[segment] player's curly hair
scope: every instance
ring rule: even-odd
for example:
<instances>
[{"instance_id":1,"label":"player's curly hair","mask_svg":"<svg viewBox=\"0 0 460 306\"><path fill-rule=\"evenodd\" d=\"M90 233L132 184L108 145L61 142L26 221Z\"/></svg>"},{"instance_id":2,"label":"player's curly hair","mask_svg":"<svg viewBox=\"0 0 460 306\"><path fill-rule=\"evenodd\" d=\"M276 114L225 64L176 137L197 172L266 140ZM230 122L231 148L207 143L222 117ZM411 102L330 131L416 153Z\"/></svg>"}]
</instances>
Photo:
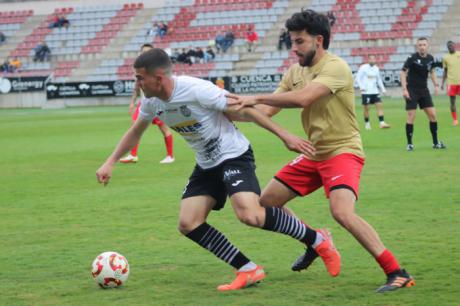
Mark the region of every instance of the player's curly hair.
<instances>
[{"instance_id":1,"label":"player's curly hair","mask_svg":"<svg viewBox=\"0 0 460 306\"><path fill-rule=\"evenodd\" d=\"M323 36L323 47L326 51L329 46L330 41L331 27L335 24L336 19L332 12L329 12L325 14L321 13L308 9L302 9L301 12L294 13L286 22L285 25L288 31L301 31L305 30L308 34L313 35L319 35Z\"/></svg>"}]
</instances>

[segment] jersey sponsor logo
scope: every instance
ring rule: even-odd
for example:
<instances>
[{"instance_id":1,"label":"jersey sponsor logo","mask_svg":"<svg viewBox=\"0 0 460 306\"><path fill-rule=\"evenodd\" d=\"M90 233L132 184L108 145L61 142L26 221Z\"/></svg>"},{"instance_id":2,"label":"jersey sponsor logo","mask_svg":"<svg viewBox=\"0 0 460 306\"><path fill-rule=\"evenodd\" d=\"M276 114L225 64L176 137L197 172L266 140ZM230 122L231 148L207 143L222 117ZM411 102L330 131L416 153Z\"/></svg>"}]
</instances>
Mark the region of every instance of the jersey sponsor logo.
<instances>
[{"instance_id":1,"label":"jersey sponsor logo","mask_svg":"<svg viewBox=\"0 0 460 306\"><path fill-rule=\"evenodd\" d=\"M242 180L237 180L237 181L231 184L231 185L235 187L242 183L244 181Z\"/></svg>"},{"instance_id":2,"label":"jersey sponsor logo","mask_svg":"<svg viewBox=\"0 0 460 306\"><path fill-rule=\"evenodd\" d=\"M338 175L331 178L331 181L334 181L338 179L344 175L342 174L340 175Z\"/></svg>"},{"instance_id":3,"label":"jersey sponsor logo","mask_svg":"<svg viewBox=\"0 0 460 306\"><path fill-rule=\"evenodd\" d=\"M201 123L196 121L197 120L190 120L192 121L183 122L179 124L170 127L177 132L182 135L189 135L195 133L201 128L202 128L202 124Z\"/></svg>"},{"instance_id":4,"label":"jersey sponsor logo","mask_svg":"<svg viewBox=\"0 0 460 306\"><path fill-rule=\"evenodd\" d=\"M224 180L228 180L232 177L239 174L242 174L240 170L238 169L229 169L224 172Z\"/></svg>"}]
</instances>

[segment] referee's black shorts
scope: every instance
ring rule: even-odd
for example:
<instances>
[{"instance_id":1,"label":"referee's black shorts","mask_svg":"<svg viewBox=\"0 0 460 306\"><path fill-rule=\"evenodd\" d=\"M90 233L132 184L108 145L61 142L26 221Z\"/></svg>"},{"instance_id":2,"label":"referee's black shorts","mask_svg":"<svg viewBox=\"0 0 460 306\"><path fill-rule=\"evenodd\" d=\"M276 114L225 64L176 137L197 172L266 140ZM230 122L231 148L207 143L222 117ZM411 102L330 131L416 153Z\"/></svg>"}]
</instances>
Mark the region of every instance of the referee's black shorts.
<instances>
[{"instance_id":1,"label":"referee's black shorts","mask_svg":"<svg viewBox=\"0 0 460 306\"><path fill-rule=\"evenodd\" d=\"M420 109L422 109L435 106L434 105L432 99L432 98L428 89L429 88L412 88L408 87L408 91L409 93L410 99L406 99L406 110L416 110L418 105Z\"/></svg>"}]
</instances>

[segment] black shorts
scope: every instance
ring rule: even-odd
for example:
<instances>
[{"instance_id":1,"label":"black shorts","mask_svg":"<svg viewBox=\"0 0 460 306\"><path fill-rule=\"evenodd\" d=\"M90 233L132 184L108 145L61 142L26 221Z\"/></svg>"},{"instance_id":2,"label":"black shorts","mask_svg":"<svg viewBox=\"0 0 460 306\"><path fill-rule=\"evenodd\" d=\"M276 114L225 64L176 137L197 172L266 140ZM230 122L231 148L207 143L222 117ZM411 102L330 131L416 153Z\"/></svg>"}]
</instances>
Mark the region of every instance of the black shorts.
<instances>
[{"instance_id":1,"label":"black shorts","mask_svg":"<svg viewBox=\"0 0 460 306\"><path fill-rule=\"evenodd\" d=\"M362 94L362 105L367 105L371 104L378 103L382 102L379 94Z\"/></svg>"},{"instance_id":2,"label":"black shorts","mask_svg":"<svg viewBox=\"0 0 460 306\"><path fill-rule=\"evenodd\" d=\"M247 151L239 157L227 160L215 167L208 169L203 169L196 165L183 192L182 199L202 195L209 195L215 199L216 203L212 210L219 210L224 207L227 197L239 192L253 192L260 196L260 188L258 180L255 173L256 168L253 153L250 146Z\"/></svg>"},{"instance_id":3,"label":"black shorts","mask_svg":"<svg viewBox=\"0 0 460 306\"><path fill-rule=\"evenodd\" d=\"M406 99L406 110L413 110L417 109L417 104L421 110L422 109L434 106L432 100L430 93L428 89L429 88L408 88L408 92L410 97L410 99Z\"/></svg>"}]
</instances>

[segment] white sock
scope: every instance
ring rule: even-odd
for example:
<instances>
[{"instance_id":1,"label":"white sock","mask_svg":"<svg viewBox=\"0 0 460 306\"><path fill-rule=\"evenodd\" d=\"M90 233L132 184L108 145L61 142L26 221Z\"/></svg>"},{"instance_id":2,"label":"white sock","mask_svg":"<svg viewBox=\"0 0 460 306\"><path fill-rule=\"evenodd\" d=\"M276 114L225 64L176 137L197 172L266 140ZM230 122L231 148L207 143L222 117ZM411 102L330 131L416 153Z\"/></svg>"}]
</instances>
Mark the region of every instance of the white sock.
<instances>
[{"instance_id":1,"label":"white sock","mask_svg":"<svg viewBox=\"0 0 460 306\"><path fill-rule=\"evenodd\" d=\"M254 262L250 261L250 262L246 264L239 269L237 270L240 272L245 272L250 271L256 269L257 265Z\"/></svg>"},{"instance_id":2,"label":"white sock","mask_svg":"<svg viewBox=\"0 0 460 306\"><path fill-rule=\"evenodd\" d=\"M320 232L316 232L317 235L316 236L315 242L312 245L313 248L316 248L320 243L324 241L324 237L323 236Z\"/></svg>"}]
</instances>

